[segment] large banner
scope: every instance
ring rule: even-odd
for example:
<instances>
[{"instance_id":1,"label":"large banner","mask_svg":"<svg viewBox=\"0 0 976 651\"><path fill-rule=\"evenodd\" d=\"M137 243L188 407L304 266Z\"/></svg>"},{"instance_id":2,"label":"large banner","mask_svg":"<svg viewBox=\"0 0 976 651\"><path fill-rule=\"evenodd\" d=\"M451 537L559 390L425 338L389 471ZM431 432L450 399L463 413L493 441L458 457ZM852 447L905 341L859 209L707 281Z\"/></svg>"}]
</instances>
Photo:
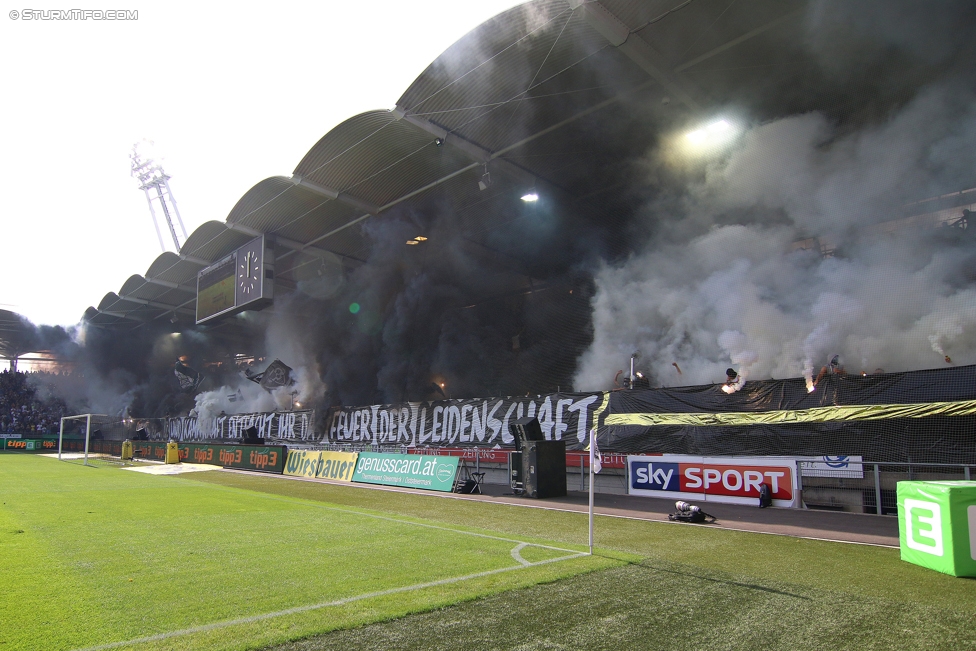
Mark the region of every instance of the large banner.
<instances>
[{"instance_id":1,"label":"large banner","mask_svg":"<svg viewBox=\"0 0 976 651\"><path fill-rule=\"evenodd\" d=\"M244 438L244 430L255 427L262 438L309 441L318 438L314 429L314 410L304 410L286 412L254 413L218 416L214 418L205 418L189 417L164 419L164 431L157 436L180 441Z\"/></svg>"},{"instance_id":2,"label":"large banner","mask_svg":"<svg viewBox=\"0 0 976 651\"><path fill-rule=\"evenodd\" d=\"M826 375L811 393L803 378L749 381L732 394L721 384L667 388L612 391L605 417L600 418L600 449L633 454L665 453L714 457L721 456L858 457L869 462L968 463L976 456L976 437L971 436L976 422L976 365L899 373ZM829 471L825 462L814 469ZM862 471L854 464L850 472Z\"/></svg>"},{"instance_id":3,"label":"large banner","mask_svg":"<svg viewBox=\"0 0 976 651\"><path fill-rule=\"evenodd\" d=\"M330 442L386 445L469 447L511 445L513 440L509 431L509 423L521 417L537 417L547 440L565 440L570 448L581 448L599 411L604 405L605 393L559 393L525 398L497 398L420 402L360 407L342 407L334 410L328 420L327 438Z\"/></svg>"},{"instance_id":4,"label":"large banner","mask_svg":"<svg viewBox=\"0 0 976 651\"><path fill-rule=\"evenodd\" d=\"M357 459L357 453L304 450L289 450L284 472L285 475L330 479L345 482L351 482Z\"/></svg>"},{"instance_id":5,"label":"large banner","mask_svg":"<svg viewBox=\"0 0 976 651\"><path fill-rule=\"evenodd\" d=\"M452 492L459 464L459 457L441 456L364 453L359 453L353 477L353 482L409 487L448 492Z\"/></svg>"},{"instance_id":6,"label":"large banner","mask_svg":"<svg viewBox=\"0 0 976 651\"><path fill-rule=\"evenodd\" d=\"M797 489L797 465L796 460L728 457L709 458L680 455L647 456L629 455L627 459L629 470L628 494L671 499L758 505L759 488L763 483L769 487L774 506L791 507L796 505Z\"/></svg>"}]
</instances>

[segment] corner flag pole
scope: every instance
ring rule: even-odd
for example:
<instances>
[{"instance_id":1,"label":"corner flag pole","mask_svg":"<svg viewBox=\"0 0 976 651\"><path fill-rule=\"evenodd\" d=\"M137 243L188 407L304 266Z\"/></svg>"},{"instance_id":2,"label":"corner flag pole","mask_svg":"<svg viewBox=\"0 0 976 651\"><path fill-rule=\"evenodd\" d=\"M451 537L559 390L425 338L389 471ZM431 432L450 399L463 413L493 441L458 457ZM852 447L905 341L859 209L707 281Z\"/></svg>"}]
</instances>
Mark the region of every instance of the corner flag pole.
<instances>
[{"instance_id":1,"label":"corner flag pole","mask_svg":"<svg viewBox=\"0 0 976 651\"><path fill-rule=\"evenodd\" d=\"M594 541L594 453L595 449L594 440L596 431L594 427L590 433L589 458L589 510L588 514L589 520L589 555L593 555Z\"/></svg>"}]
</instances>

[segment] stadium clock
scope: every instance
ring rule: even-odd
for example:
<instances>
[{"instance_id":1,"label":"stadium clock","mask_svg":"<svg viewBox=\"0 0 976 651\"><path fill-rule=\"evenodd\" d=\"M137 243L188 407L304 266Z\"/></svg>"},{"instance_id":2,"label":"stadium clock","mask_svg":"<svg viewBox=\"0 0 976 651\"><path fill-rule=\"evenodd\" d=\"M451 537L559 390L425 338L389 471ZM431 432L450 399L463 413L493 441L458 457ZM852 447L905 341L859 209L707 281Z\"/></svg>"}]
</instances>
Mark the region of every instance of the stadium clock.
<instances>
[{"instance_id":1,"label":"stadium clock","mask_svg":"<svg viewBox=\"0 0 976 651\"><path fill-rule=\"evenodd\" d=\"M241 290L244 295L248 296L258 288L260 280L260 263L259 258L254 250L249 250L241 257L238 272L238 279Z\"/></svg>"}]
</instances>

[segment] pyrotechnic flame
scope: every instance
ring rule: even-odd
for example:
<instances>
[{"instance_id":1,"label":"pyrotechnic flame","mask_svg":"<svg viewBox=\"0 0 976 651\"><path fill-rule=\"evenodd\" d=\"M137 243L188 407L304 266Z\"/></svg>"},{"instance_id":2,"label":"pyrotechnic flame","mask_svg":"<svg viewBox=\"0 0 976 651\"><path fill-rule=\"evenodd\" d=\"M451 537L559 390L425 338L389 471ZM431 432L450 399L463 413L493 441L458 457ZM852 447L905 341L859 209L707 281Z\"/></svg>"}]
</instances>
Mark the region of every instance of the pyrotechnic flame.
<instances>
[{"instance_id":1,"label":"pyrotechnic flame","mask_svg":"<svg viewBox=\"0 0 976 651\"><path fill-rule=\"evenodd\" d=\"M724 385L721 390L727 394L731 394L735 392L737 390L731 385Z\"/></svg>"}]
</instances>

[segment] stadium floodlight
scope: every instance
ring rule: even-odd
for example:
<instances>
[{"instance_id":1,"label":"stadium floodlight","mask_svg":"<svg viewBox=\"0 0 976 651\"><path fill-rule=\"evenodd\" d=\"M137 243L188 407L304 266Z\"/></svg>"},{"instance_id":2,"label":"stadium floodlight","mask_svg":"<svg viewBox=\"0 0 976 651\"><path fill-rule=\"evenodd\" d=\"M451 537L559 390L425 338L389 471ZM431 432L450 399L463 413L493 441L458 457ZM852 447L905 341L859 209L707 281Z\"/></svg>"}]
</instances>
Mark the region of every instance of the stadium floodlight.
<instances>
[{"instance_id":1,"label":"stadium floodlight","mask_svg":"<svg viewBox=\"0 0 976 651\"><path fill-rule=\"evenodd\" d=\"M162 251L166 250L157 220L153 202L153 198L157 199L162 211L174 243L176 253L180 252L181 245L170 212L174 213L182 231L184 243L188 236L172 192L168 183L169 177L163 169L161 159L155 151L154 143L148 140L144 140L133 145L130 155L131 167L131 174L139 183L139 188L145 192L151 215ZM150 190L155 190L155 197L150 194Z\"/></svg>"},{"instance_id":2,"label":"stadium floodlight","mask_svg":"<svg viewBox=\"0 0 976 651\"><path fill-rule=\"evenodd\" d=\"M713 151L732 141L739 131L732 123L725 119L721 119L686 133L684 137L686 147L690 153L704 153Z\"/></svg>"},{"instance_id":3,"label":"stadium floodlight","mask_svg":"<svg viewBox=\"0 0 976 651\"><path fill-rule=\"evenodd\" d=\"M487 162L484 166L484 172L481 178L478 183L479 189L482 191L486 190L487 188L491 186L491 178L487 168Z\"/></svg>"}]
</instances>

